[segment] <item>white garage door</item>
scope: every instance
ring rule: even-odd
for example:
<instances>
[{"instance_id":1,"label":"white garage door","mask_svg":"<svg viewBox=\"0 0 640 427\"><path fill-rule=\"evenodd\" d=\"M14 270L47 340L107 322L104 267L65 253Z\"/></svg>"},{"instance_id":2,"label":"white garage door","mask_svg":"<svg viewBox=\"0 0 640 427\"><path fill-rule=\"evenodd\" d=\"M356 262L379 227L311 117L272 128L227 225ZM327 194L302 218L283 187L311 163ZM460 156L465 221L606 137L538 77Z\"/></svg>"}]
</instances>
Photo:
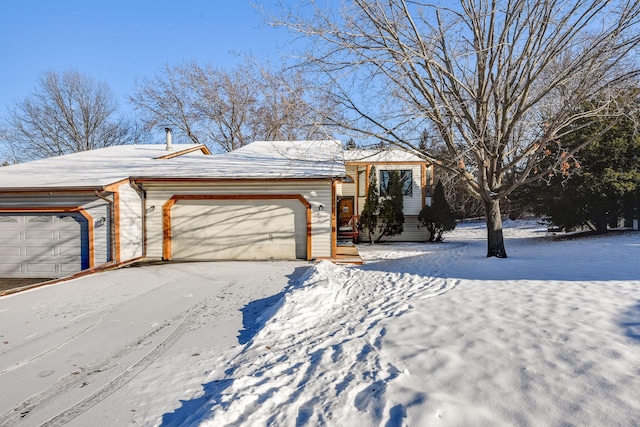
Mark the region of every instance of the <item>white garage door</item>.
<instances>
[{"instance_id":1,"label":"white garage door","mask_svg":"<svg viewBox=\"0 0 640 427\"><path fill-rule=\"evenodd\" d=\"M297 200L282 199L284 200L180 200L171 209L172 259L215 260L223 260L294 259L299 258L306 259L306 241L307 237L306 208Z\"/></svg>"},{"instance_id":2,"label":"white garage door","mask_svg":"<svg viewBox=\"0 0 640 427\"><path fill-rule=\"evenodd\" d=\"M51 278L62 277L79 271L88 267L88 236L86 219L78 214L0 214L0 277L20 277Z\"/></svg>"}]
</instances>

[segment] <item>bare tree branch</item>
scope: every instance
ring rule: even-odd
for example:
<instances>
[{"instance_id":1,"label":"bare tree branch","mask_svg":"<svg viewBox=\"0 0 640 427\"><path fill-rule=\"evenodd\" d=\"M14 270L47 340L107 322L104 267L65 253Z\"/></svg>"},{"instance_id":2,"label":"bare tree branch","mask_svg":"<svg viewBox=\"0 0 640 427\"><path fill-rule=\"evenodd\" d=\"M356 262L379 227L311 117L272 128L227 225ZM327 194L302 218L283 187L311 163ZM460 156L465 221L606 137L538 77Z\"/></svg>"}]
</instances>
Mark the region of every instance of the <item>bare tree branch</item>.
<instances>
[{"instance_id":1,"label":"bare tree branch","mask_svg":"<svg viewBox=\"0 0 640 427\"><path fill-rule=\"evenodd\" d=\"M302 65L334 88L347 119L328 120L340 129L347 129L418 153L458 176L470 192L481 200L487 209L488 231L496 237L489 255L506 256L503 246L498 202L524 183L550 173L567 173L566 161L558 161L541 171L540 155L549 144L554 144L558 133L578 121L607 114L614 123L618 114L611 106L621 89L637 85L640 3L629 0L459 0L446 7L420 0L345 0L339 14L311 0L306 8L285 10L280 17L271 19L274 25L287 27L312 43ZM437 132L447 151L416 150L420 133L425 127ZM589 112L577 108L582 102L596 100L601 104ZM581 146L567 151L565 158L573 156Z\"/></svg>"},{"instance_id":2,"label":"bare tree branch","mask_svg":"<svg viewBox=\"0 0 640 427\"><path fill-rule=\"evenodd\" d=\"M144 140L144 136L136 124L117 117L117 103L107 85L96 81L75 71L67 71L60 75L54 72L47 72L41 78L38 86L30 96L15 105L6 122L5 128L0 137L13 155L14 162L53 156L122 144L140 142Z\"/></svg>"},{"instance_id":3,"label":"bare tree branch","mask_svg":"<svg viewBox=\"0 0 640 427\"><path fill-rule=\"evenodd\" d=\"M326 137L323 120L333 106L331 100L309 90L310 86L299 69L271 72L250 62L243 63L230 70L216 68L210 64L200 65L194 62L188 62L174 67L165 66L153 79L144 79L138 82L137 91L129 100L141 114L148 128L170 126L178 131L177 138L186 137L194 142L211 144L222 151L231 151L256 140L303 139Z\"/></svg>"}]
</instances>

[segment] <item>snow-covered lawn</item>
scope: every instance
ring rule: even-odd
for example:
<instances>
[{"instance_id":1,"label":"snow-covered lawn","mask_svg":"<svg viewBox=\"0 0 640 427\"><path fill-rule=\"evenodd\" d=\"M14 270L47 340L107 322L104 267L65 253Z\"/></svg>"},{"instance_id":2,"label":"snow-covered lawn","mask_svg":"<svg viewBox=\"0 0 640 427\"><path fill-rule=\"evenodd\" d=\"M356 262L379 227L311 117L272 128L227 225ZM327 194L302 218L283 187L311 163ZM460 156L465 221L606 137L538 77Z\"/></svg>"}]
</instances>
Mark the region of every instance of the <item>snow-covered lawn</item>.
<instances>
[{"instance_id":1,"label":"snow-covered lawn","mask_svg":"<svg viewBox=\"0 0 640 427\"><path fill-rule=\"evenodd\" d=\"M60 402L37 395L33 399L45 408L50 400L76 409L76 414L63 419L72 425L127 424L143 425L280 426L367 426L566 425L621 426L640 425L640 232L564 240L547 238L543 227L533 222L506 222L508 260L486 259L483 224L462 224L441 244L395 244L358 247L367 262L362 266L338 266L322 261L286 289L283 299L269 295L260 276L244 286L258 286L257 294L244 301L244 330L237 324L212 323L213 310L197 310L181 315L194 318L180 340L168 341L162 357L156 356L142 369L145 353L141 350L117 360L125 379L113 382L113 393L103 392L93 406L88 392L93 378L78 366L80 373L50 374L51 388L85 374L86 388L81 383ZM80 330L118 317L121 293L135 293L142 313L149 304L168 308L185 297L179 271L169 270L173 281L161 280L152 268L139 282L112 292L107 281L102 284L105 290L84 301L90 306L109 304L109 311L92 311L79 303L65 309ZM13 321L5 332L6 312L16 317L26 295L48 295L50 287L0 299L0 336L20 334L27 327ZM17 368L10 364L10 344L0 348L0 383L3 390L17 386L5 380ZM30 381L42 372L22 352L23 376L12 381ZM113 353L107 327L103 339L90 342L86 351ZM217 294L207 297L206 303L228 313L231 306ZM76 345L60 336L47 347L56 352L59 346ZM5 407L4 420L20 423L21 419ZM150 320L136 335L153 337ZM49 325L37 324L30 333L42 335ZM203 281L196 297L209 293ZM158 342L151 342L148 353L158 352ZM95 277L116 277L124 272L110 272ZM76 404L83 399L87 401L84 413ZM215 344L226 334L226 345ZM40 423L57 414L52 410Z\"/></svg>"}]
</instances>

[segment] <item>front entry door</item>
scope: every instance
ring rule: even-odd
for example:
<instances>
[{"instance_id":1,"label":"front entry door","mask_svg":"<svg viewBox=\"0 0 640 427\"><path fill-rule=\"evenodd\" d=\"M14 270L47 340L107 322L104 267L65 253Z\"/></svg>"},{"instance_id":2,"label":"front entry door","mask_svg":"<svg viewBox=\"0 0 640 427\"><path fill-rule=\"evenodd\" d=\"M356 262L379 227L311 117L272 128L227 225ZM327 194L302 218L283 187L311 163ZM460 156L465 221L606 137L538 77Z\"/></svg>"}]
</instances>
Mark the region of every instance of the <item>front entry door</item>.
<instances>
[{"instance_id":1,"label":"front entry door","mask_svg":"<svg viewBox=\"0 0 640 427\"><path fill-rule=\"evenodd\" d=\"M354 197L344 197L339 200L338 204L339 214L338 212L339 223L340 227L348 224L354 214Z\"/></svg>"}]
</instances>

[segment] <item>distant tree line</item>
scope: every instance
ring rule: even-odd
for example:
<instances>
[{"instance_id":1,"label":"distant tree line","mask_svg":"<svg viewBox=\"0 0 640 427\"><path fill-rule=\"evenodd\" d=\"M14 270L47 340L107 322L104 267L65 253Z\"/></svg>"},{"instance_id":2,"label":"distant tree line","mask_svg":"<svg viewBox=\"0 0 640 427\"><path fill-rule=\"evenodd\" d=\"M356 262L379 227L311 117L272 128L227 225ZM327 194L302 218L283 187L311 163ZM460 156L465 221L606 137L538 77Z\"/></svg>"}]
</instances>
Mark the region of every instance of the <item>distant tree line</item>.
<instances>
[{"instance_id":1,"label":"distant tree line","mask_svg":"<svg viewBox=\"0 0 640 427\"><path fill-rule=\"evenodd\" d=\"M63 73L47 72L43 74L32 94L15 104L0 127L0 154L4 155L3 163L7 164L122 144L145 142L147 133L136 122L117 115L118 105L111 90L106 83L99 82L74 70L70 70Z\"/></svg>"},{"instance_id":2,"label":"distant tree line","mask_svg":"<svg viewBox=\"0 0 640 427\"><path fill-rule=\"evenodd\" d=\"M256 140L287 140L329 138L323 121L335 107L335 102L322 92L311 90L312 86L301 69L279 70L272 71L248 61L229 69L220 68L191 61L173 66L165 65L153 78L144 78L137 82L135 93L127 98L138 114L138 119L125 119L120 112L118 103L108 85L74 70L58 73L51 71L43 74L33 92L11 108L7 117L0 121L0 165L123 144L148 142L150 135L165 127L173 127L175 142L206 144L213 151L231 151Z\"/></svg>"}]
</instances>

